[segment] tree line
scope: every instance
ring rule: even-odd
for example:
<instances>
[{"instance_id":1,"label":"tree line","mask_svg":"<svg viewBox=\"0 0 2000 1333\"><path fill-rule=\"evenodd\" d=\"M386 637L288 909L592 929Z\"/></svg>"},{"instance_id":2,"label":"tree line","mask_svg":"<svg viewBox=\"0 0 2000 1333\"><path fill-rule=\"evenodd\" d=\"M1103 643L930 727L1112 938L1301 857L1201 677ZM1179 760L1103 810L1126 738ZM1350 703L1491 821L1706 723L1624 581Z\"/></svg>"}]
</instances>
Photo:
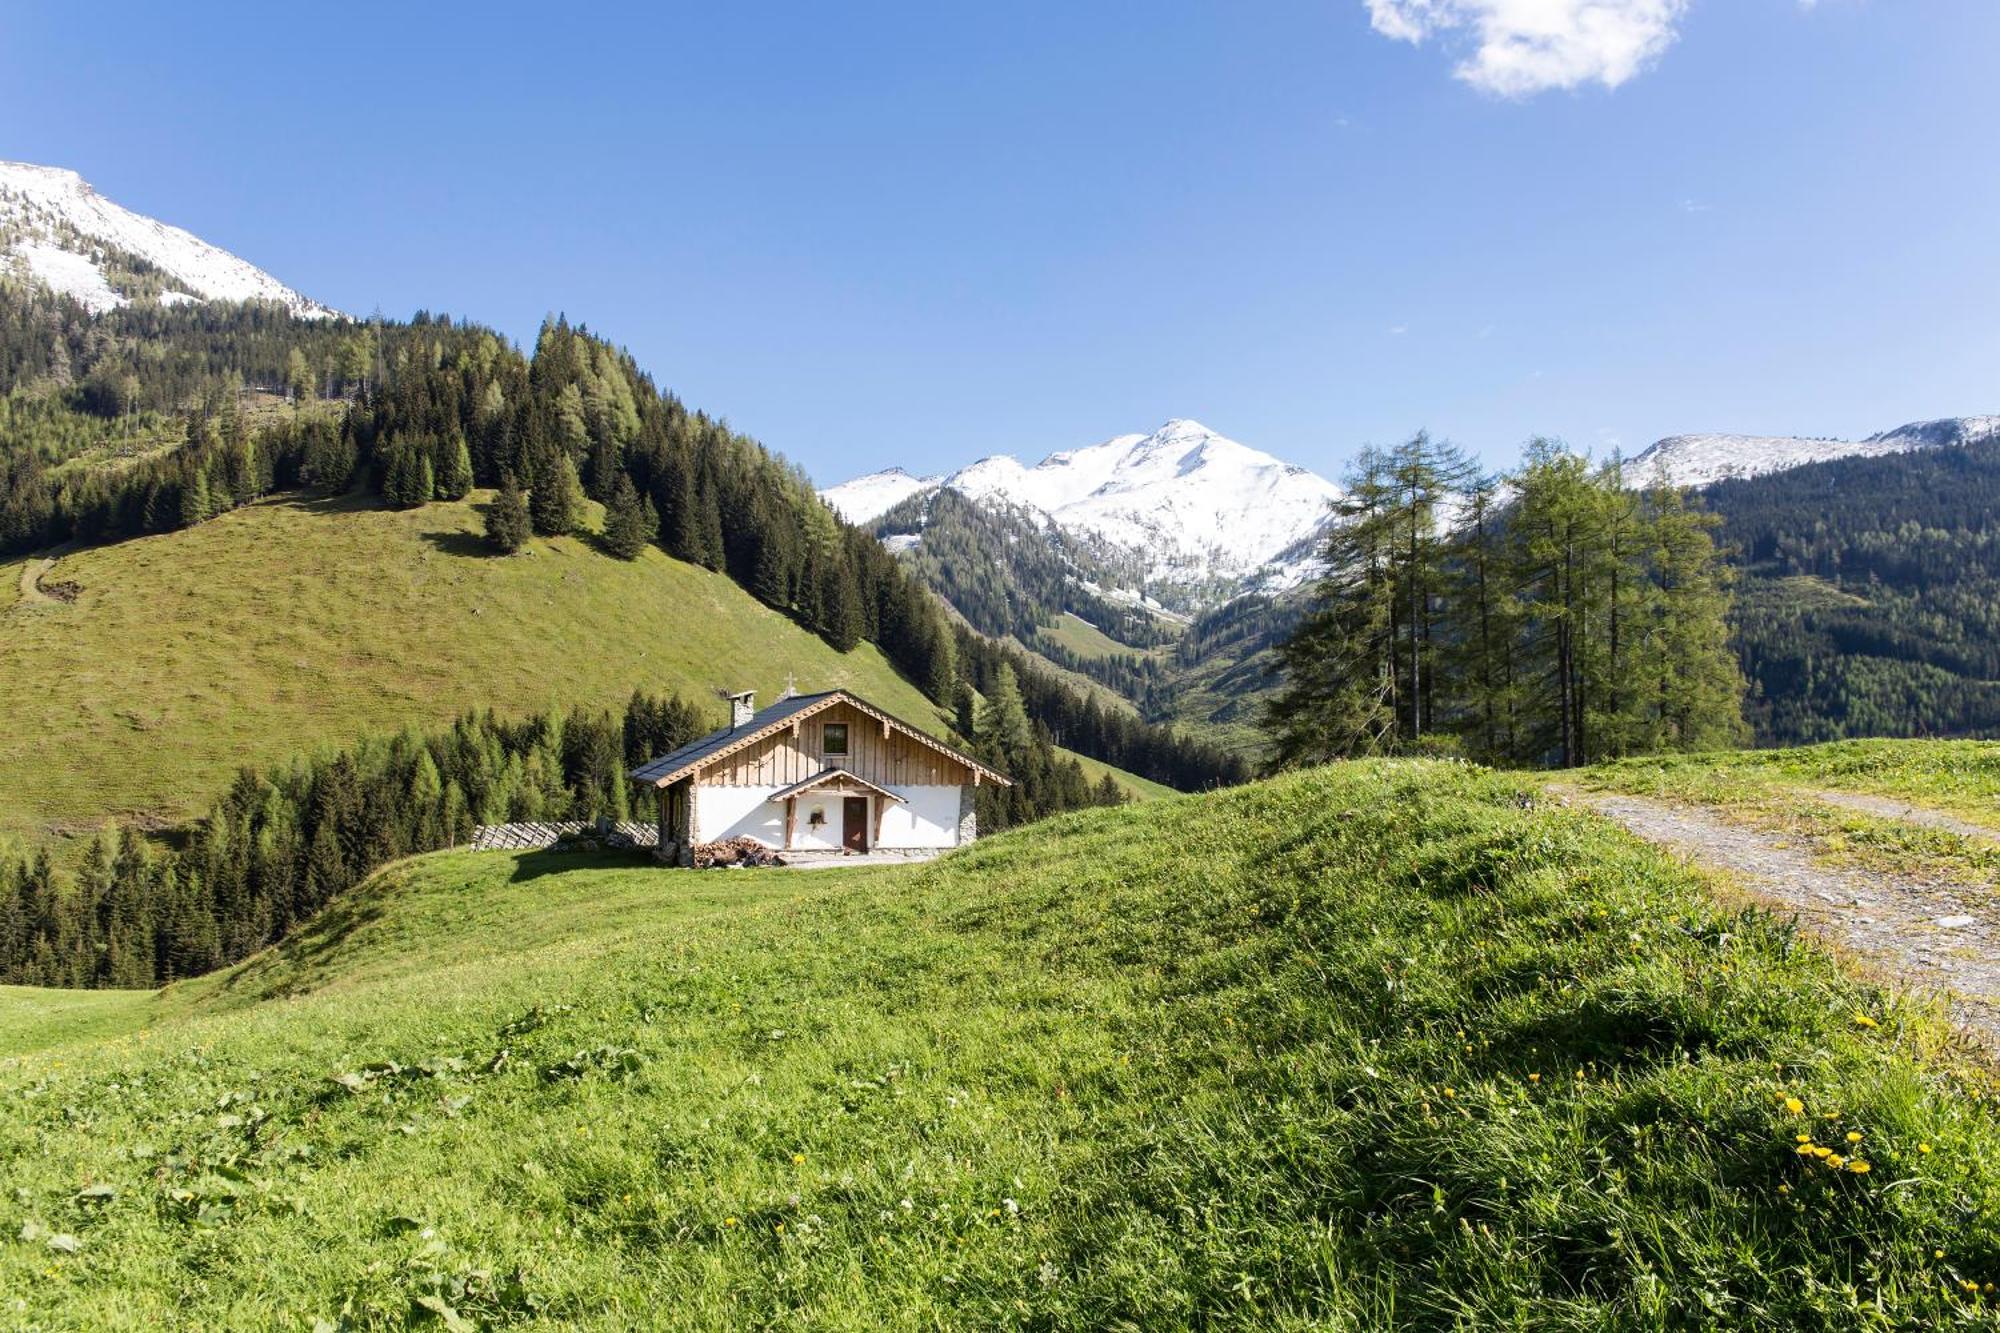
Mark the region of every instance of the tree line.
<instances>
[{"instance_id":1,"label":"tree line","mask_svg":"<svg viewBox=\"0 0 2000 1333\"><path fill-rule=\"evenodd\" d=\"M94 840L73 877L58 875L47 852L0 868L0 980L32 985L143 987L211 970L276 941L378 867L398 857L466 843L478 823L629 817L634 799L627 768L703 732L701 712L679 698L635 693L622 714L587 710L507 721L486 712L466 714L448 729L426 736L410 731L268 770L244 769L177 849L157 849L129 827L114 842Z\"/></svg>"},{"instance_id":2,"label":"tree line","mask_svg":"<svg viewBox=\"0 0 2000 1333\"><path fill-rule=\"evenodd\" d=\"M59 873L47 851L0 864L0 983L68 987L150 987L233 963L280 939L382 865L403 856L466 844L480 824L655 818L651 792L628 781L629 770L712 730L717 720L678 696L638 692L620 713L585 708L506 721L488 711L470 713L431 735L408 731L266 770L246 769L175 847L160 847L132 828L91 841L73 875ZM1057 754L1046 726L1028 720L1012 670L1002 664L986 699L960 716L964 744L1016 783L980 789L981 827L993 832L1069 809L1122 802L1126 795L1108 775L1093 785L1076 759Z\"/></svg>"},{"instance_id":3,"label":"tree line","mask_svg":"<svg viewBox=\"0 0 2000 1333\"><path fill-rule=\"evenodd\" d=\"M1267 708L1267 722L1280 763L1299 763L1401 751L1456 753L1502 764L1572 766L1630 754L1727 746L1741 738L1743 681L1729 646L1730 572L1713 538L1718 519L1674 487L1633 490L1617 461L1599 466L1558 444L1537 440L1518 469L1504 477L1482 476L1459 450L1421 434L1390 450L1366 450L1351 468L1324 549L1325 568L1310 610L1280 651L1285 683Z\"/></svg>"},{"instance_id":4,"label":"tree line","mask_svg":"<svg viewBox=\"0 0 2000 1333\"><path fill-rule=\"evenodd\" d=\"M1836 459L1757 478L1719 482L1704 493L1739 554L1744 578L1736 616L1738 657L1752 688L1747 710L1761 743L1796 744L1862 736L2000 736L2000 534L1992 519L2000 504L2000 442L1987 442L1872 458Z\"/></svg>"},{"instance_id":5,"label":"tree line","mask_svg":"<svg viewBox=\"0 0 2000 1333\"><path fill-rule=\"evenodd\" d=\"M301 321L261 306L122 310L92 321L63 300L0 287L0 347L11 348L6 387L87 412L94 354L139 382L117 410L174 402L132 348L160 344L155 360L176 368L171 391L194 393L176 448L115 468L53 468L39 452L9 444L0 458L0 552L21 552L67 540L102 541L183 528L275 491L367 489L402 508L462 497L473 487L497 488L487 525L495 550L515 550L529 538L580 532L587 498L607 506L601 545L614 555L634 559L649 546L723 573L842 652L870 640L935 702L955 700L961 640L926 587L872 536L837 519L798 469L656 386L629 355L559 317L546 321L529 356L486 328L422 312L406 322ZM1077 732L1071 746L1102 760L1175 746L1108 727L1073 727L1064 687L1049 671L1020 664L1029 714L1052 730ZM298 411L252 416L237 391L244 377L289 397ZM309 411L321 394L338 398Z\"/></svg>"}]
</instances>

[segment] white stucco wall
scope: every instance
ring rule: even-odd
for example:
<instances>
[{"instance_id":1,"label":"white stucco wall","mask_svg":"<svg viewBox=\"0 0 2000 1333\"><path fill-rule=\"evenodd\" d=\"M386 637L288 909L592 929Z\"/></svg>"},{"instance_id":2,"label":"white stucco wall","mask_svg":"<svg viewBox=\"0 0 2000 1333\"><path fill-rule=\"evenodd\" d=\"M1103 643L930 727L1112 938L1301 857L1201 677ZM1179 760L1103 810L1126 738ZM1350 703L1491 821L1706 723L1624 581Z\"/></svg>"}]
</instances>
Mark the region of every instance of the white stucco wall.
<instances>
[{"instance_id":1,"label":"white stucco wall","mask_svg":"<svg viewBox=\"0 0 2000 1333\"><path fill-rule=\"evenodd\" d=\"M699 787L696 798L695 842L705 843L741 836L753 837L774 848L784 846L784 805L769 800L781 787ZM946 848L957 845L960 789L954 786L899 786L891 788L903 801L888 803L882 817L879 844L870 833L870 844L892 849ZM796 849L837 850L842 846L843 797L836 793L808 793L798 799L793 844ZM824 812L824 823L815 829L810 818L816 808Z\"/></svg>"},{"instance_id":2,"label":"white stucco wall","mask_svg":"<svg viewBox=\"0 0 2000 1333\"><path fill-rule=\"evenodd\" d=\"M702 786L696 792L696 843L708 843L739 836L750 836L773 847L782 846L784 834L784 813L782 804L771 804L769 798L781 788L775 786L747 787Z\"/></svg>"},{"instance_id":3,"label":"white stucco wall","mask_svg":"<svg viewBox=\"0 0 2000 1333\"><path fill-rule=\"evenodd\" d=\"M792 848L802 850L839 850L843 844L843 797L838 794L811 792L798 798ZM815 829L811 817L816 811L823 816L823 823ZM782 818L781 814L779 836L782 841Z\"/></svg>"},{"instance_id":4,"label":"white stucco wall","mask_svg":"<svg viewBox=\"0 0 2000 1333\"><path fill-rule=\"evenodd\" d=\"M961 788L953 786L897 786L889 788L904 799L902 803L890 803L882 818L880 846L887 848L939 848L955 846L957 842Z\"/></svg>"}]
</instances>

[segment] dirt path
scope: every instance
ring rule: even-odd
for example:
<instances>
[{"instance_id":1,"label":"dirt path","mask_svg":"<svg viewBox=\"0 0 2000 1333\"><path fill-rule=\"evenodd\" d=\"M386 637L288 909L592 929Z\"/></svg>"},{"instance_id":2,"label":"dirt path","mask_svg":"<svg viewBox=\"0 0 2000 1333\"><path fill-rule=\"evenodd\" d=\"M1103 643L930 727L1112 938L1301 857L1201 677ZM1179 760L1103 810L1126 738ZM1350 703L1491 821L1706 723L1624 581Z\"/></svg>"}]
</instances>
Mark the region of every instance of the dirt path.
<instances>
[{"instance_id":1,"label":"dirt path","mask_svg":"<svg viewBox=\"0 0 2000 1333\"><path fill-rule=\"evenodd\" d=\"M49 595L41 586L42 579L53 569L59 559L72 549L73 543L65 543L46 551L23 566L19 582L20 605L62 605L61 599Z\"/></svg>"},{"instance_id":2,"label":"dirt path","mask_svg":"<svg viewBox=\"0 0 2000 1333\"><path fill-rule=\"evenodd\" d=\"M1815 801L1845 808L1877 817L1944 830L1967 837L1990 841L2000 841L2000 828L1986 826L1940 811L1887 797L1824 789L1808 789L1804 793Z\"/></svg>"},{"instance_id":3,"label":"dirt path","mask_svg":"<svg viewBox=\"0 0 2000 1333\"><path fill-rule=\"evenodd\" d=\"M1610 817L1644 839L1678 853L1697 865L1728 872L1757 897L1797 913L1802 924L1907 989L1945 996L1954 1019L1993 1051L2000 1051L2000 901L1985 890L1912 878L1827 867L1780 837L1735 825L1710 812L1628 795L1563 790L1564 797Z\"/></svg>"}]
</instances>

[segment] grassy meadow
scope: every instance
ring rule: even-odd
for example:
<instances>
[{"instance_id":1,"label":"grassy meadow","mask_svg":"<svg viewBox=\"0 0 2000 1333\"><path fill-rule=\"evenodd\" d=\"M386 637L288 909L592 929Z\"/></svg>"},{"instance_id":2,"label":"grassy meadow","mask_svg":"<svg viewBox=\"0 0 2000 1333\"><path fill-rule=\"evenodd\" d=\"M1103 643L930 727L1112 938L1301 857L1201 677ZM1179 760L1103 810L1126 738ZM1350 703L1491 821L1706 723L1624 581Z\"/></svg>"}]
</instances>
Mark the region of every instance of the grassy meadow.
<instances>
[{"instance_id":1,"label":"grassy meadow","mask_svg":"<svg viewBox=\"0 0 2000 1333\"><path fill-rule=\"evenodd\" d=\"M1575 775L1585 786L1716 807L1737 820L1797 837L1824 860L1886 872L1912 873L1980 885L2000 885L2000 743L1984 741L1852 740L1789 749L1653 756L1604 764ZM1955 817L1963 827L1934 828L1889 813L1855 809L1827 801L1821 793L1850 794L1918 806Z\"/></svg>"},{"instance_id":2,"label":"grassy meadow","mask_svg":"<svg viewBox=\"0 0 2000 1333\"><path fill-rule=\"evenodd\" d=\"M721 576L650 549L629 564L604 555L585 538L539 539L513 558L488 555L480 539L484 492L472 500L393 512L362 499L266 501L183 531L66 554L50 577L82 585L76 602L23 602L18 594L23 561L0 565L0 695L7 699L7 725L0 729L0 844L92 831L109 817L172 824L201 812L243 764L282 761L300 752L414 724L439 724L472 706L518 713L576 704L621 706L636 686L711 702L716 686L753 686L769 699L793 676L802 690L848 686L919 725L941 726L940 713L868 643L844 656ZM1119 772L1119 780L1137 796L1164 790Z\"/></svg>"},{"instance_id":3,"label":"grassy meadow","mask_svg":"<svg viewBox=\"0 0 2000 1333\"><path fill-rule=\"evenodd\" d=\"M1990 1076L1952 1045L1938 1019L1853 978L1779 920L1719 907L1692 871L1517 780L1456 764L1342 765L1222 793L1061 816L923 866L816 873L668 871L609 860L446 852L394 865L274 951L156 994L104 998L0 991L0 1308L19 1326L256 1328L745 1326L834 1328L1937 1327L1990 1322L2000 1270L2000 1141Z\"/></svg>"}]
</instances>

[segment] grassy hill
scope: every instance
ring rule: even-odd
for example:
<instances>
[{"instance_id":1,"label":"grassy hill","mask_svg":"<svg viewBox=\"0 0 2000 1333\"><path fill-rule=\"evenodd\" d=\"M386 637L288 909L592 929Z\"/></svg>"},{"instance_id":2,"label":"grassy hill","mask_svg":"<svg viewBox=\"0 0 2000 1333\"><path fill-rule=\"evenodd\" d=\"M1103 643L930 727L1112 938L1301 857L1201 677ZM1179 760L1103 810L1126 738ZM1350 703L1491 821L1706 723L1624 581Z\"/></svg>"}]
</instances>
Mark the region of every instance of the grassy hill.
<instances>
[{"instance_id":1,"label":"grassy hill","mask_svg":"<svg viewBox=\"0 0 2000 1333\"><path fill-rule=\"evenodd\" d=\"M918 724L940 725L940 713L869 644L843 656L719 575L648 549L636 562L615 561L581 539L537 540L517 557L491 556L479 540L481 493L468 502L392 512L363 499L266 501L183 531L65 554L45 580L80 586L74 602L23 597L22 573L33 561L0 565L0 692L9 702L0 735L0 840L92 831L108 816L170 824L200 812L240 766L489 706L506 714L574 704L620 705L636 686L709 700L716 686L755 687L770 699L793 677L803 690L848 686ZM1119 774L1135 795L1160 790Z\"/></svg>"},{"instance_id":2,"label":"grassy hill","mask_svg":"<svg viewBox=\"0 0 2000 1333\"><path fill-rule=\"evenodd\" d=\"M444 853L395 866L276 950L153 996L0 995L0 1164L0 1282L18 1322L40 1326L369 1327L429 1316L471 1324L882 1327L1928 1327L1987 1319L2000 1266L2000 1138L1987 1074L1951 1060L1938 1020L1855 980L1776 920L1718 907L1686 868L1512 779L1452 765L1343 765L1219 794L1060 817L922 867L815 874L674 872L592 860Z\"/></svg>"}]
</instances>

